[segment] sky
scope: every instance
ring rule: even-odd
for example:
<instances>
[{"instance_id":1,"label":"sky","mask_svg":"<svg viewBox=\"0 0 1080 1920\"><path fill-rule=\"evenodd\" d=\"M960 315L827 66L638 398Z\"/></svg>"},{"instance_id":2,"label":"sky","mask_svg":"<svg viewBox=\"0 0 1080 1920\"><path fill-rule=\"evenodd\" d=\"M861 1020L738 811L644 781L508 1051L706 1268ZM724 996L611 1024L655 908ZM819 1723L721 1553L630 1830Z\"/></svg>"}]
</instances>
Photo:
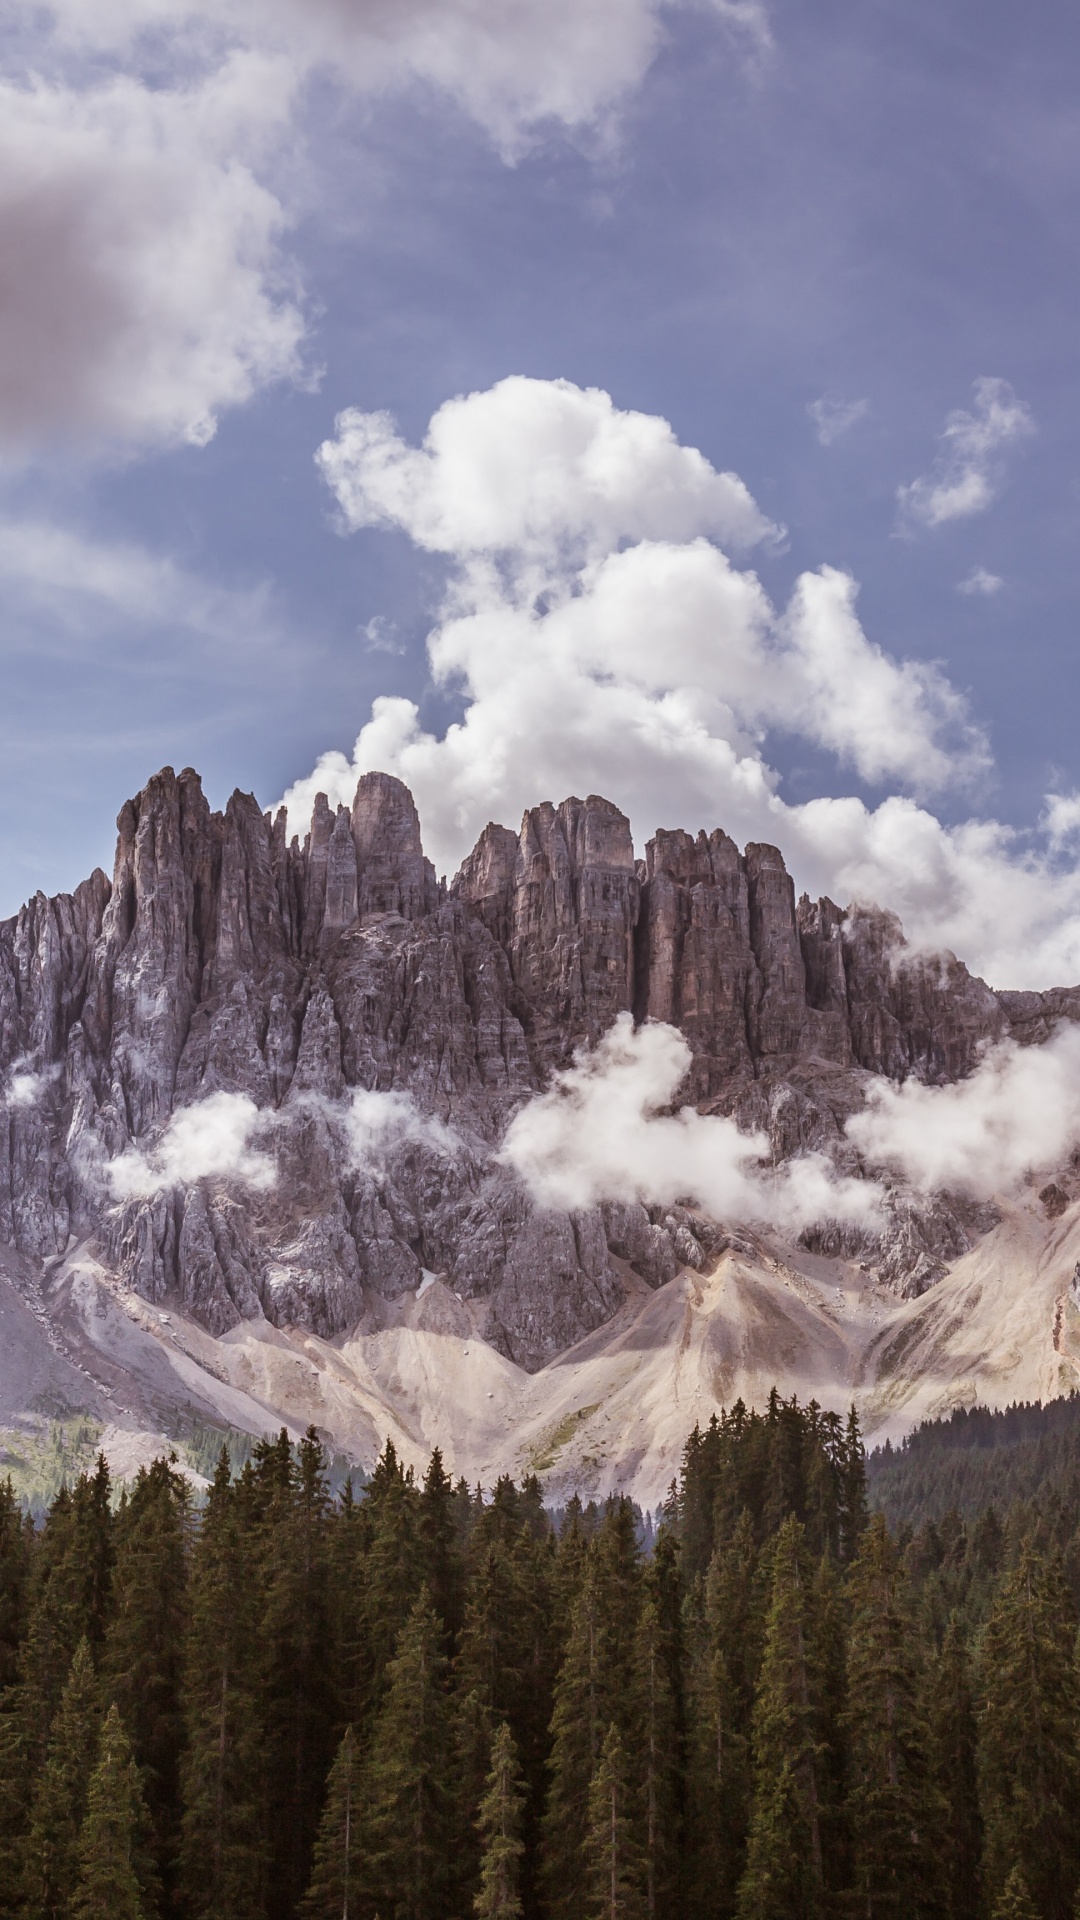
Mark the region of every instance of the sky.
<instances>
[{"instance_id":1,"label":"sky","mask_svg":"<svg viewBox=\"0 0 1080 1920\"><path fill-rule=\"evenodd\" d=\"M1080 17L1060 0L1023 10L996 0L820 0L311 0L98 0L27 6L0 3L0 915L111 864L116 811L161 764L197 767L216 806L237 786L289 811L301 835L315 790L347 802L359 771L383 765L414 787L431 855L449 873L489 818L515 826L526 804L599 790L629 811L639 849L655 826L707 827L780 844L800 887L890 904L922 945L948 945L999 987L1080 980L1080 769L1075 634L1080 565L1080 382L1077 371Z\"/></svg>"}]
</instances>

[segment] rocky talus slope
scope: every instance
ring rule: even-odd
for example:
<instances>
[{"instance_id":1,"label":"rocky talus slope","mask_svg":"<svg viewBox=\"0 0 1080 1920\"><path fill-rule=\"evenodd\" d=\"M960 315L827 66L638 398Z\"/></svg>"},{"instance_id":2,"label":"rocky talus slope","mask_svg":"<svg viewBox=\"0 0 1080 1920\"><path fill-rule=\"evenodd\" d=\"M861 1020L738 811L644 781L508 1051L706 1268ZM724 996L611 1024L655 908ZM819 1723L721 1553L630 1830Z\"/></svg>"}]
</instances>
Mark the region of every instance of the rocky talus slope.
<instances>
[{"instance_id":1,"label":"rocky talus slope","mask_svg":"<svg viewBox=\"0 0 1080 1920\"><path fill-rule=\"evenodd\" d=\"M541 1409L532 1455L571 1458L581 1405L550 1413L547 1385L646 1325L652 1353L679 1339L669 1313L737 1267L780 1279L828 1342L837 1297L855 1281L867 1335L819 1365L847 1396L884 1320L922 1311L956 1269L1009 1227L999 1212L891 1189L886 1230L861 1244L823 1227L807 1247L786 1248L690 1209L605 1203L570 1215L536 1207L515 1174L492 1159L513 1113L622 1013L674 1023L693 1051L684 1099L767 1131L776 1161L819 1148L847 1172L864 1172L842 1130L871 1074L940 1082L964 1077L993 1038L1043 1039L1056 1018L1080 1018L1080 992L998 995L951 957L910 955L895 917L877 909L798 900L777 848L736 845L723 833L658 832L637 860L625 816L597 796L529 810L518 833L492 824L448 885L425 858L412 796L390 775L363 776L351 811L319 803L303 844L241 792L213 813L194 773L163 770L121 811L113 882L97 871L71 895L37 896L0 930L0 1227L12 1312L27 1312L50 1345L49 1404L125 1407L124 1419L158 1421L180 1404L249 1429L270 1416L321 1417L331 1435L364 1456L399 1415L406 1438L450 1394L458 1454L498 1411L495 1448L519 1444L527 1404ZM260 1140L273 1180L145 1178L122 1196L109 1165L134 1150L152 1157L172 1116L220 1093L246 1095L271 1122ZM710 1360L693 1398L728 1396L755 1373L815 1385L790 1366L791 1327L763 1333L754 1308L754 1363ZM502 1385L449 1387L438 1342L493 1369ZM400 1096L358 1148L353 1091ZM287 1367L318 1351L321 1386L292 1395ZM412 1353L396 1388L368 1359ZM626 1435L607 1447L647 1458L651 1441Z\"/></svg>"}]
</instances>

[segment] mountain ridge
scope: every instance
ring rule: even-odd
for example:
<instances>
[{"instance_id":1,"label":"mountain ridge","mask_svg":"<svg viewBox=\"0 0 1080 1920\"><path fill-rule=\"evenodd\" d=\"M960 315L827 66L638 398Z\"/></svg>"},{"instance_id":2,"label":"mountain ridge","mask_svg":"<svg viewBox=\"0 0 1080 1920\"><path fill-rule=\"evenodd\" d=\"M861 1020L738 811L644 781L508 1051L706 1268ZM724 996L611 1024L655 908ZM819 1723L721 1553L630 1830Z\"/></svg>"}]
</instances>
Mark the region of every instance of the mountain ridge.
<instances>
[{"instance_id":1,"label":"mountain ridge","mask_svg":"<svg viewBox=\"0 0 1080 1920\"><path fill-rule=\"evenodd\" d=\"M1013 1036L1026 1046L1080 1015L1080 990L996 994L952 956L912 953L888 909L798 899L778 849L754 843L741 853L724 832L659 831L637 859L625 815L598 795L530 808L518 833L490 824L449 885L425 858L413 797L392 775L364 775L351 810L318 801L304 842L240 792L215 814L194 772L165 769L120 811L113 881L98 871L70 895L36 898L0 927L0 1239L41 1277L45 1318L87 1332L76 1299L105 1290L105 1318L175 1308L194 1340L257 1349L275 1344L476 1340L527 1380L637 1312L664 1316L657 1294L707 1284L721 1270L822 1259L841 1294L853 1272L895 1312L939 1286L1001 1224L1001 1209L889 1183L884 1226L870 1235L822 1231L800 1250L691 1207L608 1200L570 1212L540 1206L495 1152L513 1115L623 1014L677 1026L692 1057L682 1098L766 1135L774 1163L817 1151L841 1174L867 1172L845 1129L872 1076L947 1084L971 1075L987 1046ZM195 1178L169 1177L160 1148L176 1118L214 1101L243 1100L273 1125L258 1141L265 1181L204 1165ZM288 1397L277 1377L253 1398L276 1414ZM376 1117L358 1146L358 1098L378 1096ZM373 1433L394 1396L385 1380L371 1391ZM739 1376L713 1361L711 1396ZM224 1364L208 1345L195 1364L207 1375ZM1065 1171L1059 1211L1073 1207ZM117 1168L137 1169L124 1193Z\"/></svg>"}]
</instances>

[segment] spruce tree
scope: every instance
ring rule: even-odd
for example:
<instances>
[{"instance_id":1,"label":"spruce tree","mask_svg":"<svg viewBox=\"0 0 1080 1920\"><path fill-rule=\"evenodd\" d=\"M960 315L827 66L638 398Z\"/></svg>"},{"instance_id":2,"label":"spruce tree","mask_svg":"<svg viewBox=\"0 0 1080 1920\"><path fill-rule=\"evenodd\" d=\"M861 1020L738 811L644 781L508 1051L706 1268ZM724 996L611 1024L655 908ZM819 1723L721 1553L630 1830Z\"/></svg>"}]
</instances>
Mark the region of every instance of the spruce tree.
<instances>
[{"instance_id":1,"label":"spruce tree","mask_svg":"<svg viewBox=\"0 0 1080 1920\"><path fill-rule=\"evenodd\" d=\"M352 1920L361 1912L361 1817L360 1766L354 1729L347 1727L328 1777L326 1798L314 1850L312 1879L299 1909L302 1920Z\"/></svg>"},{"instance_id":2,"label":"spruce tree","mask_svg":"<svg viewBox=\"0 0 1080 1920\"><path fill-rule=\"evenodd\" d=\"M985 1824L986 1890L991 1903L997 1902L1014 1867L1020 1869L1041 1920L1070 1920L1080 1869L1080 1842L1075 1811L1080 1803L1080 1697L1073 1654L1075 1631L1072 1604L1058 1566L1026 1544L1004 1584L983 1636L980 1682L979 1743L981 1800Z\"/></svg>"},{"instance_id":3,"label":"spruce tree","mask_svg":"<svg viewBox=\"0 0 1080 1920\"><path fill-rule=\"evenodd\" d=\"M942 1854L950 1920L977 1920L981 1907L979 1894L982 1827L979 1797L975 1708L966 1651L955 1613L950 1618L939 1658L927 1667L927 1688L933 1783L941 1808L945 1841Z\"/></svg>"},{"instance_id":4,"label":"spruce tree","mask_svg":"<svg viewBox=\"0 0 1080 1920\"><path fill-rule=\"evenodd\" d=\"M1017 1866L1012 1869L993 1908L992 1920L1040 1920L1040 1916L1031 1898L1021 1869Z\"/></svg>"},{"instance_id":5,"label":"spruce tree","mask_svg":"<svg viewBox=\"0 0 1080 1920\"><path fill-rule=\"evenodd\" d=\"M520 1862L524 1849L520 1831L525 1796L516 1748L508 1724L501 1722L492 1741L491 1767L476 1823L483 1842L479 1889L472 1904L478 1920L520 1920L523 1910L520 1895Z\"/></svg>"},{"instance_id":6,"label":"spruce tree","mask_svg":"<svg viewBox=\"0 0 1080 1920\"><path fill-rule=\"evenodd\" d=\"M557 1680L551 1728L550 1783L543 1825L543 1869L547 1908L555 1920L579 1920L582 1853L586 1835L588 1794L599 1760L611 1705L606 1682L599 1586L594 1555L590 1549L584 1582L572 1611L570 1632L565 1657Z\"/></svg>"},{"instance_id":7,"label":"spruce tree","mask_svg":"<svg viewBox=\"0 0 1080 1920\"><path fill-rule=\"evenodd\" d=\"M583 1852L586 1911L591 1920L642 1920L645 1913L642 1865L632 1813L629 1769L618 1725L613 1721L607 1730L598 1766L588 1794L587 1823Z\"/></svg>"},{"instance_id":8,"label":"spruce tree","mask_svg":"<svg viewBox=\"0 0 1080 1920\"><path fill-rule=\"evenodd\" d=\"M439 1920L445 1909L449 1874L448 1715L444 1690L446 1663L442 1650L442 1626L433 1611L426 1589L422 1589L400 1635L398 1650L388 1667L386 1692L373 1735L366 1773L368 1880L381 1920Z\"/></svg>"},{"instance_id":9,"label":"spruce tree","mask_svg":"<svg viewBox=\"0 0 1080 1920\"><path fill-rule=\"evenodd\" d=\"M326 1777L333 1757L337 1699L333 1614L330 1598L330 1504L325 1483L325 1455L314 1429L309 1429L293 1462L280 1440L266 1457L267 1500L265 1521L260 1525L261 1616L258 1635L264 1661L262 1732L269 1847L267 1907L271 1920L290 1920L308 1884Z\"/></svg>"},{"instance_id":10,"label":"spruce tree","mask_svg":"<svg viewBox=\"0 0 1080 1920\"><path fill-rule=\"evenodd\" d=\"M642 1610L636 1636L632 1690L632 1729L635 1784L640 1814L640 1847L644 1911L648 1920L664 1920L676 1910L680 1824L680 1729L678 1704L672 1673L677 1660L677 1645L673 1647L671 1622L665 1619L659 1597L649 1596Z\"/></svg>"},{"instance_id":11,"label":"spruce tree","mask_svg":"<svg viewBox=\"0 0 1080 1920\"><path fill-rule=\"evenodd\" d=\"M23 1887L25 1920L67 1920L78 1876L79 1838L85 1813L88 1782L96 1762L101 1720L99 1689L86 1637L79 1642L52 1730L46 1765L37 1779L24 1851Z\"/></svg>"},{"instance_id":12,"label":"spruce tree","mask_svg":"<svg viewBox=\"0 0 1080 1920\"><path fill-rule=\"evenodd\" d=\"M160 1459L138 1473L127 1504L117 1521L113 1580L114 1610L102 1656L102 1679L117 1705L132 1746L151 1823L151 1846L156 1872L169 1893L178 1841L179 1767L183 1736L181 1689L184 1664L190 1491L186 1480L176 1471L172 1460Z\"/></svg>"},{"instance_id":13,"label":"spruce tree","mask_svg":"<svg viewBox=\"0 0 1080 1920\"><path fill-rule=\"evenodd\" d=\"M267 1836L265 1830L260 1716L261 1648L255 1537L240 1490L232 1485L229 1457L224 1449L207 1500L192 1558L182 1697L185 1747L181 1772L182 1810L179 1880L187 1920L259 1920L265 1909Z\"/></svg>"},{"instance_id":14,"label":"spruce tree","mask_svg":"<svg viewBox=\"0 0 1080 1920\"><path fill-rule=\"evenodd\" d=\"M113 1704L101 1729L99 1762L88 1782L86 1812L79 1840L77 1886L70 1911L73 1920L148 1920L135 1867L140 1795L138 1773L119 1712Z\"/></svg>"},{"instance_id":15,"label":"spruce tree","mask_svg":"<svg viewBox=\"0 0 1080 1920\"><path fill-rule=\"evenodd\" d=\"M848 1702L845 1717L848 1746L848 1787L846 1810L851 1846L852 1905L867 1920L917 1920L940 1911L940 1892L936 1882L940 1813L931 1775L928 1731L922 1719L919 1660L908 1594L898 1555L880 1515L875 1515L865 1532L849 1578L851 1617L848 1654Z\"/></svg>"},{"instance_id":16,"label":"spruce tree","mask_svg":"<svg viewBox=\"0 0 1080 1920\"><path fill-rule=\"evenodd\" d=\"M808 1599L802 1528L793 1516L784 1523L773 1549L772 1582L764 1654L753 1717L753 1794L746 1864L738 1892L738 1920L819 1920L826 1909L819 1779L821 1756L816 1737L816 1700L813 1687L814 1655L808 1641Z\"/></svg>"},{"instance_id":17,"label":"spruce tree","mask_svg":"<svg viewBox=\"0 0 1080 1920\"><path fill-rule=\"evenodd\" d=\"M698 1606L691 1610L687 1654L687 1742L685 1886L692 1914L731 1913L744 1864L750 1793L751 1718L764 1623L752 1522L744 1508L728 1545L715 1553Z\"/></svg>"}]
</instances>

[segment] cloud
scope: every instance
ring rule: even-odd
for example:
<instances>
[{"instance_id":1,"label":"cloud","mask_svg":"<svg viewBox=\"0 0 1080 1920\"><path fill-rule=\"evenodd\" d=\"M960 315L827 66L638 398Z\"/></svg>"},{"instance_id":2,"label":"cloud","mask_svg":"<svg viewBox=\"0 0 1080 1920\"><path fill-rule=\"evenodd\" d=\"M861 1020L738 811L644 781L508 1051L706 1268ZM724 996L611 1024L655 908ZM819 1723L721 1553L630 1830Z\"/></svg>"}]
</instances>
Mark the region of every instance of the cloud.
<instances>
[{"instance_id":1,"label":"cloud","mask_svg":"<svg viewBox=\"0 0 1080 1920\"><path fill-rule=\"evenodd\" d=\"M316 459L350 529L372 526L402 527L421 548L460 559L512 553L528 581L527 559L573 567L603 557L624 541L687 541L703 534L742 548L778 537L780 530L759 510L743 482L732 473L717 473L698 450L681 446L666 420L616 408L607 392L512 375L489 390L450 400L433 415L422 449L403 442L390 415L349 409L337 417L335 438L320 446Z\"/></svg>"},{"instance_id":2,"label":"cloud","mask_svg":"<svg viewBox=\"0 0 1080 1920\"><path fill-rule=\"evenodd\" d=\"M864 398L846 401L824 394L807 405L807 412L815 426L817 437L821 445L830 446L868 413L870 403Z\"/></svg>"},{"instance_id":3,"label":"cloud","mask_svg":"<svg viewBox=\"0 0 1080 1920\"><path fill-rule=\"evenodd\" d=\"M972 817L947 826L910 794L894 793L874 808L850 792L791 805L765 752L769 730L801 734L868 778L927 790L955 775L977 775L988 763L986 744L948 680L923 662L895 662L858 625L851 580L832 568L804 575L786 611L777 615L754 572L733 566L703 528L719 502L738 502L743 530L768 521L747 495L713 490L707 461L681 462L663 421L650 433L622 427L614 409L557 383L525 381L452 403L452 434L433 429L421 450L408 450L385 420L358 431L355 416L320 459L339 494L345 523L401 524L452 562L444 615L428 639L434 680L462 700L463 716L439 735L422 729L415 702L379 697L352 753L330 752L285 797L302 833L317 790L350 805L360 772L381 768L401 776L415 792L429 853L451 872L490 818L516 825L526 807L571 793L602 792L628 811L640 846L655 827L725 827L738 841L763 840L781 845L800 889L891 905L916 946L951 948L996 986L1042 987L1080 979L1080 872L1065 871L1045 843L991 819ZM533 479L542 427L549 435L542 476ZM469 419L480 423L470 466ZM506 433L496 431L504 396ZM540 417L523 431L528 406Z\"/></svg>"},{"instance_id":4,"label":"cloud","mask_svg":"<svg viewBox=\"0 0 1080 1920\"><path fill-rule=\"evenodd\" d=\"M1013 1191L1032 1169L1053 1169L1080 1138L1080 1029L1063 1026L1043 1047L1022 1048L1009 1041L991 1049L971 1077L952 1086L928 1087L911 1078L899 1086L879 1080L869 1088L867 1110L848 1121L847 1134L871 1164L895 1166L914 1187L923 1190L944 1189L986 1199Z\"/></svg>"},{"instance_id":5,"label":"cloud","mask_svg":"<svg viewBox=\"0 0 1080 1920\"><path fill-rule=\"evenodd\" d=\"M26 1109L38 1105L49 1087L58 1079L61 1069L56 1065L40 1070L33 1069L26 1060L18 1060L12 1063L6 1087L0 1097L0 1110Z\"/></svg>"},{"instance_id":6,"label":"cloud","mask_svg":"<svg viewBox=\"0 0 1080 1920\"><path fill-rule=\"evenodd\" d=\"M348 1164L357 1170L380 1167L394 1150L409 1144L427 1148L443 1155L455 1156L461 1149L462 1143L458 1135L437 1118L421 1115L411 1098L403 1093L356 1089L351 1094L345 1109L344 1122Z\"/></svg>"},{"instance_id":7,"label":"cloud","mask_svg":"<svg viewBox=\"0 0 1080 1920\"><path fill-rule=\"evenodd\" d=\"M765 1135L743 1133L728 1118L699 1115L691 1106L667 1113L690 1066L691 1051L679 1031L663 1023L648 1023L635 1031L631 1015L624 1012L592 1052L579 1051L571 1068L555 1076L551 1088L528 1103L512 1120L497 1158L517 1172L540 1205L575 1210L605 1199L664 1205L687 1198L721 1220L761 1220L797 1231L827 1217L870 1228L877 1218L881 1192L874 1183L835 1177L823 1155L804 1156L774 1171L763 1165L769 1150Z\"/></svg>"},{"instance_id":8,"label":"cloud","mask_svg":"<svg viewBox=\"0 0 1080 1920\"><path fill-rule=\"evenodd\" d=\"M97 541L73 529L42 521L0 520L0 580L6 588L9 614L16 605L47 610L53 620L78 633L107 621L111 633L119 621L145 630L148 625L181 627L207 638L235 643L238 637L258 635L263 654L274 618L265 586L240 592L211 585L168 558L135 544Z\"/></svg>"},{"instance_id":9,"label":"cloud","mask_svg":"<svg viewBox=\"0 0 1080 1920\"><path fill-rule=\"evenodd\" d=\"M981 566L977 566L957 585L957 591L965 595L991 597L1000 591L1004 583L1002 577L992 573Z\"/></svg>"},{"instance_id":10,"label":"cloud","mask_svg":"<svg viewBox=\"0 0 1080 1920\"><path fill-rule=\"evenodd\" d=\"M60 32L70 45L132 49L149 29L199 50L230 43L285 53L298 71L329 67L347 87L365 96L418 81L447 95L487 132L507 160L517 159L536 127L549 121L575 131L602 124L641 83L662 41L664 16L689 3L714 17L750 54L760 56L771 44L767 16L761 0L224 0L224 4L183 5L174 0L116 0L87 9L83 0L53 0Z\"/></svg>"},{"instance_id":11,"label":"cloud","mask_svg":"<svg viewBox=\"0 0 1080 1920\"><path fill-rule=\"evenodd\" d=\"M295 153L302 135L305 81L321 70L364 99L418 85L448 97L485 129L506 161L516 161L541 127L608 132L621 104L641 83L662 41L664 16L679 5L698 4L759 53L769 43L765 13L756 0L341 0L97 0L56 0L50 9L12 0L7 74L0 78L0 448L21 455L58 442L142 447L209 440L222 410L242 404L272 381L303 379L304 306L281 242L302 201ZM184 75L180 84L162 84L162 73Z\"/></svg>"},{"instance_id":12,"label":"cloud","mask_svg":"<svg viewBox=\"0 0 1080 1920\"><path fill-rule=\"evenodd\" d=\"M1080 833L1080 793L1073 792L1068 794L1053 794L1046 796L1046 805L1043 821L1043 827L1052 850L1059 851L1075 841Z\"/></svg>"},{"instance_id":13,"label":"cloud","mask_svg":"<svg viewBox=\"0 0 1080 1920\"><path fill-rule=\"evenodd\" d=\"M114 1195L118 1200L146 1197L165 1189L209 1177L235 1180L262 1192L276 1184L276 1168L272 1158L252 1143L267 1125L273 1125L273 1116L263 1116L247 1095L218 1091L202 1101L174 1112L157 1144L150 1151L134 1148L108 1162L105 1171Z\"/></svg>"},{"instance_id":14,"label":"cloud","mask_svg":"<svg viewBox=\"0 0 1080 1920\"><path fill-rule=\"evenodd\" d=\"M213 435L219 410L243 402L268 381L298 376L303 319L297 301L280 276L279 242L288 217L281 203L256 176L257 164L286 133L294 83L283 62L238 53L201 81L179 88L151 88L126 74L80 89L60 81L0 79L0 444L16 451L75 437L117 443L203 443Z\"/></svg>"},{"instance_id":15,"label":"cloud","mask_svg":"<svg viewBox=\"0 0 1080 1920\"><path fill-rule=\"evenodd\" d=\"M1035 430L1031 414L1006 380L983 377L974 382L975 402L971 411L956 410L949 415L940 440L940 451L930 472L896 491L902 523L922 525L932 529L949 521L983 512L996 496L1001 476L1000 450Z\"/></svg>"}]
</instances>

